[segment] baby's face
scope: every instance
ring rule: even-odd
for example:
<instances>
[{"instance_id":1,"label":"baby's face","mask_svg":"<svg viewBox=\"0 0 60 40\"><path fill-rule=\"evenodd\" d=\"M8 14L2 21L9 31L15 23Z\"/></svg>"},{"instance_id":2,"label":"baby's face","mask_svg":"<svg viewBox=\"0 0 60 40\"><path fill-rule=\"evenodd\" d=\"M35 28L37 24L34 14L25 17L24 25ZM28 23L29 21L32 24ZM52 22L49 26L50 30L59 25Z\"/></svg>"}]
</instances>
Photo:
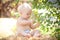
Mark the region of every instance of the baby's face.
<instances>
[{"instance_id":1,"label":"baby's face","mask_svg":"<svg viewBox=\"0 0 60 40\"><path fill-rule=\"evenodd\" d=\"M30 10L24 11L24 9L21 15L22 17L26 19L30 18L31 14L32 11Z\"/></svg>"}]
</instances>

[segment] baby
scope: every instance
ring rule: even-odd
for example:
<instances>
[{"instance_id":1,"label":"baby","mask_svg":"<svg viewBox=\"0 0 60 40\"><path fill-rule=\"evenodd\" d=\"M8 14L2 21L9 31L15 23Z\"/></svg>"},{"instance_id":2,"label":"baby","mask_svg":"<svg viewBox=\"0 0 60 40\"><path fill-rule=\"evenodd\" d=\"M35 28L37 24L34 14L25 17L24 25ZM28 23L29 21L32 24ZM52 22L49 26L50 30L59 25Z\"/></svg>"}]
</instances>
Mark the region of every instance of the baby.
<instances>
[{"instance_id":1,"label":"baby","mask_svg":"<svg viewBox=\"0 0 60 40\"><path fill-rule=\"evenodd\" d=\"M39 23L37 23L33 24L33 20L29 19L31 15L32 11L31 6L29 4L25 3L24 3L18 7L18 12L22 15L18 18L17 23L17 35L20 36L28 37L28 38L32 36L39 36L39 31L35 30L36 31L31 31L31 29L33 29L39 26Z\"/></svg>"}]
</instances>

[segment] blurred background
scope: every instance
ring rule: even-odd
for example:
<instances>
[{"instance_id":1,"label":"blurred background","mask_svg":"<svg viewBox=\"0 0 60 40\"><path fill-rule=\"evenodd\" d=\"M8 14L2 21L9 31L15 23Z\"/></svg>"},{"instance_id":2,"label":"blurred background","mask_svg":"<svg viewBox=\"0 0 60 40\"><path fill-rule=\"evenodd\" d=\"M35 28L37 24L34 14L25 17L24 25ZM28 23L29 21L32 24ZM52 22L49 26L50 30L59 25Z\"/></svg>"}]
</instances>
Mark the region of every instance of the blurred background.
<instances>
[{"instance_id":1,"label":"blurred background","mask_svg":"<svg viewBox=\"0 0 60 40\"><path fill-rule=\"evenodd\" d=\"M48 36L50 38L48 39L57 40L55 39L60 40L60 0L0 0L0 39L1 39L11 36L9 35L14 35L16 31L16 21L19 16L20 18L20 15L17 10L17 7L25 2L26 2L31 5L32 9L32 12L31 19L35 19L33 20L40 22L40 26L41 27L37 28L42 34L43 35L47 36L46 37L45 39L47 39Z\"/></svg>"}]
</instances>

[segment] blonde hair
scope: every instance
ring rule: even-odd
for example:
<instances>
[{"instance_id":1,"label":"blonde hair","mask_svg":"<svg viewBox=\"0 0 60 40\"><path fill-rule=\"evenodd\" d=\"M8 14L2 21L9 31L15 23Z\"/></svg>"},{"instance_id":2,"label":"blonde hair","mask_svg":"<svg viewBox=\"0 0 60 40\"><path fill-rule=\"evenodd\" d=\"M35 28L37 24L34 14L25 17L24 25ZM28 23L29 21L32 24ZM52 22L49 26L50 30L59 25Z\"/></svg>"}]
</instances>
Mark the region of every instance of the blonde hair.
<instances>
[{"instance_id":1,"label":"blonde hair","mask_svg":"<svg viewBox=\"0 0 60 40\"><path fill-rule=\"evenodd\" d=\"M19 13L22 11L27 11L32 10L31 6L27 3L23 3L22 5L18 6L18 9L17 9Z\"/></svg>"}]
</instances>

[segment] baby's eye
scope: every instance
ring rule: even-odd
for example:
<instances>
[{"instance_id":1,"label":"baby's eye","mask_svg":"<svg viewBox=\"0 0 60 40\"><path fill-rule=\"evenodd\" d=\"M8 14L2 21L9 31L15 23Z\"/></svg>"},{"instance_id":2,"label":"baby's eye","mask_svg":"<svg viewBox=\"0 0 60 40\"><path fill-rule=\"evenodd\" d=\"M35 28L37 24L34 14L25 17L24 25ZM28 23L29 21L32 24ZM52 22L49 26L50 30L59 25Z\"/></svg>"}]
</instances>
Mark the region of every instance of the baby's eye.
<instances>
[{"instance_id":1,"label":"baby's eye","mask_svg":"<svg viewBox=\"0 0 60 40\"><path fill-rule=\"evenodd\" d=\"M27 15L31 15L29 14L27 13Z\"/></svg>"}]
</instances>

